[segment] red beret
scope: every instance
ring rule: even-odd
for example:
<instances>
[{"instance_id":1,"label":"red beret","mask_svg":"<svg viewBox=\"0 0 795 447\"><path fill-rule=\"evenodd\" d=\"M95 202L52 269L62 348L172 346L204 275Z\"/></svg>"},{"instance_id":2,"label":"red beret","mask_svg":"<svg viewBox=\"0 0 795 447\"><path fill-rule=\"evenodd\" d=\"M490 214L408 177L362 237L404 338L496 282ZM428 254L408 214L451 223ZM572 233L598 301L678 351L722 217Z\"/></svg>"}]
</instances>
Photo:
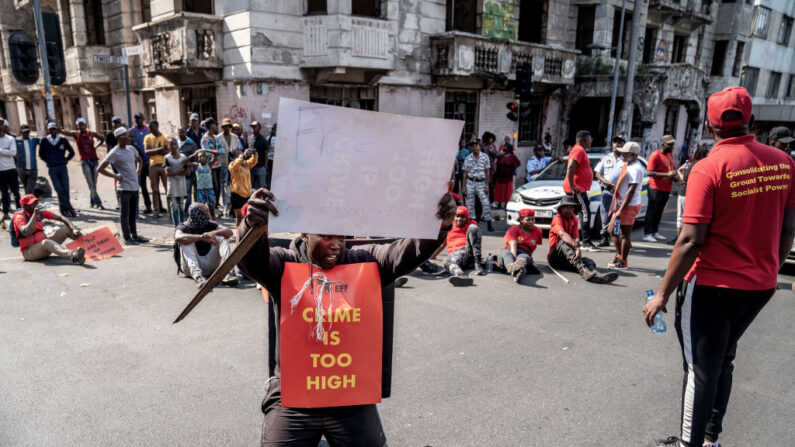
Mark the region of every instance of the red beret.
<instances>
[{"instance_id":1,"label":"red beret","mask_svg":"<svg viewBox=\"0 0 795 447\"><path fill-rule=\"evenodd\" d=\"M523 209L518 212L518 215L520 219L524 217L533 216L535 216L535 212L533 209L525 208L527 209Z\"/></svg>"}]
</instances>

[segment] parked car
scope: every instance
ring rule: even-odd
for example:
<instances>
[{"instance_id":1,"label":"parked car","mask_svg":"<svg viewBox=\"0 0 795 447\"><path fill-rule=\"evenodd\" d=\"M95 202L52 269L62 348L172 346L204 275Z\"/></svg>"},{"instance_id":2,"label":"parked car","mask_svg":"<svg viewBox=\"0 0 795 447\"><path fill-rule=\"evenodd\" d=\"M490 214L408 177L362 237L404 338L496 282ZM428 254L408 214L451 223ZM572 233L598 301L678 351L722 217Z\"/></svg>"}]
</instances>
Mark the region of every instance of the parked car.
<instances>
[{"instance_id":1,"label":"parked car","mask_svg":"<svg viewBox=\"0 0 795 447\"><path fill-rule=\"evenodd\" d=\"M520 187L515 191L506 207L507 220L509 224L518 224L518 211L528 208L535 210L536 225L543 229L548 230L552 220L557 211L557 206L565 194L562 185L565 176L568 163L568 156L560 160L554 160L542 171L529 182ZM594 174L594 179L589 192L592 228L595 236L601 229L602 225L600 213L601 205L601 188L598 180ZM637 219L645 218L647 204L648 176L644 176L641 188L641 194L642 208ZM604 154L600 152L596 153L590 152L588 156L591 167L593 170ZM645 158L639 158L645 169L647 162Z\"/></svg>"}]
</instances>

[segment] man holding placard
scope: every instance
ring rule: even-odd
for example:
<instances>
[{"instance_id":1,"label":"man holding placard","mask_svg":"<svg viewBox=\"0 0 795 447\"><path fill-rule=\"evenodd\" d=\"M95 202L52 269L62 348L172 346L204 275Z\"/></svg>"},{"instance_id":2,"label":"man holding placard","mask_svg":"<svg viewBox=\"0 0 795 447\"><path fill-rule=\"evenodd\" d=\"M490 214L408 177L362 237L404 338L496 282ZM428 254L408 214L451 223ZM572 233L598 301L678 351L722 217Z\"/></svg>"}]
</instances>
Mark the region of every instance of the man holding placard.
<instances>
[{"instance_id":1,"label":"man holding placard","mask_svg":"<svg viewBox=\"0 0 795 447\"><path fill-rule=\"evenodd\" d=\"M386 440L375 405L381 398L382 317L381 287L412 271L430 256L444 240L455 216L455 203L447 193L438 204L436 216L442 220L437 239L400 239L386 245L364 245L351 249L345 248L344 237L336 235L304 234L292 241L290 249L271 247L266 233L238 265L247 276L266 287L272 295L275 314L281 316L275 322L277 335L275 376L270 381L261 407L265 415L262 434L262 445L317 445L322 435L333 445L358 446L383 446ZM268 225L269 213L278 216L273 193L259 188L248 201L248 212L238 229L241 239L253 225Z\"/></svg>"}]
</instances>

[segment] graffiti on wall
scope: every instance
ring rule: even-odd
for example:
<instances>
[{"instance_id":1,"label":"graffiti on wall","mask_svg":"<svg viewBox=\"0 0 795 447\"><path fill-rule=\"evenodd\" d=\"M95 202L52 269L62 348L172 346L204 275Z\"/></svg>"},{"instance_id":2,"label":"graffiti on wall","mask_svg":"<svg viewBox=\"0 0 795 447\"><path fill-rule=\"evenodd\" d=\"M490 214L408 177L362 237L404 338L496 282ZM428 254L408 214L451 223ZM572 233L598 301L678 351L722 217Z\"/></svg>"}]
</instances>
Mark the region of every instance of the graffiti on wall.
<instances>
[{"instance_id":1,"label":"graffiti on wall","mask_svg":"<svg viewBox=\"0 0 795 447\"><path fill-rule=\"evenodd\" d=\"M493 1L486 1L484 5L482 20L482 34L489 37L509 39L517 39L517 30L515 18L515 5L512 3L501 3Z\"/></svg>"}]
</instances>

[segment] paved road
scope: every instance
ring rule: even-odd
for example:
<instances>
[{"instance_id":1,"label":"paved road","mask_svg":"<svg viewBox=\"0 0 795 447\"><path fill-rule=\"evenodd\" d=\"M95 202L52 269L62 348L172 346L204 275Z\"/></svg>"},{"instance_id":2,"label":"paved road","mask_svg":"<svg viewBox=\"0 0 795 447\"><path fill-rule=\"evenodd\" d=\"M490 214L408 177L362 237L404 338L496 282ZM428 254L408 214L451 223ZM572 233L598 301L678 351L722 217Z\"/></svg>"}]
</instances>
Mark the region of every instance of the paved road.
<instances>
[{"instance_id":1,"label":"paved road","mask_svg":"<svg viewBox=\"0 0 795 447\"><path fill-rule=\"evenodd\" d=\"M0 238L0 445L47 446L257 445L262 418L259 410L267 368L267 311L259 292L249 282L236 289L218 288L180 325L169 324L196 291L191 280L176 277L168 238L170 231L166 218L142 225L141 234L156 237L151 245L128 248L121 256L79 267L55 259L42 263L24 263L3 232ZM547 270L517 286L506 276L496 274L476 278L474 287L453 290L446 281L413 274L405 288L397 290L393 396L381 405L387 434L392 446L640 446L652 438L677 434L682 362L670 314L665 317L670 329L666 335L652 335L640 319L644 290L657 287L670 254L670 246L638 243L630 259L631 268L614 285L602 286L582 282L574 273L563 273L571 282L566 284ZM736 363L735 383L723 440L727 446L787 446L795 436L795 305L790 276L780 276L780 289L743 338ZM79 223L84 228L115 221L114 211L86 211ZM73 164L71 177L78 207L89 205L79 167ZM501 245L500 235L485 236L486 251L496 251ZM591 256L602 266L612 257L607 251ZM101 179L101 195L109 203L108 181ZM547 247L540 247L534 258L543 265ZM665 222L662 233L673 237L673 224Z\"/></svg>"}]
</instances>

